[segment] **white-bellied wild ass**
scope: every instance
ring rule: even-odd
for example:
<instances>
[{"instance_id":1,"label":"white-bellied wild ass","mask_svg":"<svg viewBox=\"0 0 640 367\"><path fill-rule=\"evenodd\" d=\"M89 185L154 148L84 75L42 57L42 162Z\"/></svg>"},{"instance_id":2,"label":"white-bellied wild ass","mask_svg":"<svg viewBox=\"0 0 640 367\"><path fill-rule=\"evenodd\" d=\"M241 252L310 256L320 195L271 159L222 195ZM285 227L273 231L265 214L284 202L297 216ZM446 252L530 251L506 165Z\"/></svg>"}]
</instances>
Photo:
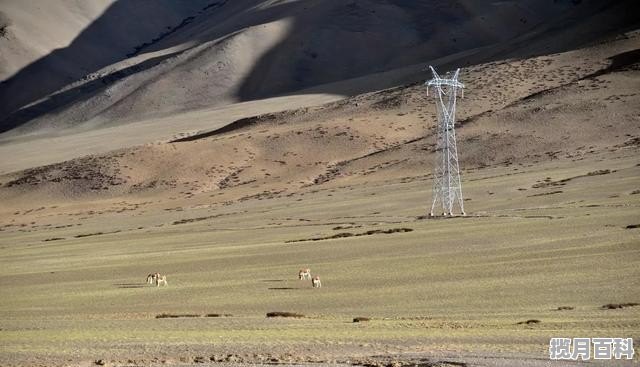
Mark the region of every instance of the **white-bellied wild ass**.
<instances>
[{"instance_id":1,"label":"white-bellied wild ass","mask_svg":"<svg viewBox=\"0 0 640 367\"><path fill-rule=\"evenodd\" d=\"M156 275L154 272L153 274L149 274L147 277L147 284L151 284L155 283L156 279Z\"/></svg>"},{"instance_id":2,"label":"white-bellied wild ass","mask_svg":"<svg viewBox=\"0 0 640 367\"><path fill-rule=\"evenodd\" d=\"M169 285L168 284L166 279L166 275L162 275L159 273L154 274L156 275L155 280L156 278L156 286L158 287L162 284L165 286Z\"/></svg>"},{"instance_id":3,"label":"white-bellied wild ass","mask_svg":"<svg viewBox=\"0 0 640 367\"><path fill-rule=\"evenodd\" d=\"M299 278L300 280L311 279L311 274L310 269L306 268L308 269L300 269L299 272Z\"/></svg>"},{"instance_id":4,"label":"white-bellied wild ass","mask_svg":"<svg viewBox=\"0 0 640 367\"><path fill-rule=\"evenodd\" d=\"M319 276L314 276L316 277L313 277L311 281L312 281L312 287L315 288L319 288L321 287L321 283L320 278Z\"/></svg>"}]
</instances>

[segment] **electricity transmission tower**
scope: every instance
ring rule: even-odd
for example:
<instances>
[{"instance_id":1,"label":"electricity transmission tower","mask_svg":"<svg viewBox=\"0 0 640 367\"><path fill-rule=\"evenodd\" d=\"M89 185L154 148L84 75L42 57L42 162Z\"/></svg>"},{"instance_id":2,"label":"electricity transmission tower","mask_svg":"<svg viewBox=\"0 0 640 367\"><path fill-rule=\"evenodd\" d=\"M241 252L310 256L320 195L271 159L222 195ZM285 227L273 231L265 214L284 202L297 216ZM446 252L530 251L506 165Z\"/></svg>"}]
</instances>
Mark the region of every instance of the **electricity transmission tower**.
<instances>
[{"instance_id":1,"label":"electricity transmission tower","mask_svg":"<svg viewBox=\"0 0 640 367\"><path fill-rule=\"evenodd\" d=\"M434 68L430 66L434 78L426 82L428 95L429 89L433 87L435 94L438 123L437 129L436 152L433 187L433 200L429 216L434 216L434 210L438 201L441 203L443 216L453 215L454 205L458 204L461 214L466 215L464 210L455 131L456 94L459 89L463 97L464 84L458 81L459 69L451 76L448 72L444 79L437 74Z\"/></svg>"}]
</instances>

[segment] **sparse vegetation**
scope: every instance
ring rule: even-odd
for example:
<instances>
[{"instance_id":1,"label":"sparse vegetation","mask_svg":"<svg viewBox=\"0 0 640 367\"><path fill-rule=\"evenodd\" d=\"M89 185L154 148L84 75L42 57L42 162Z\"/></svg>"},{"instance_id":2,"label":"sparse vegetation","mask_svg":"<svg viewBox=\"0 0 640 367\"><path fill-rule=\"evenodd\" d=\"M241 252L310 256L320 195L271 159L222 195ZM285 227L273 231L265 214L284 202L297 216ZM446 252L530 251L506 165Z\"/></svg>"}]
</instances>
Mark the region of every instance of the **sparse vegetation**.
<instances>
[{"instance_id":1,"label":"sparse vegetation","mask_svg":"<svg viewBox=\"0 0 640 367\"><path fill-rule=\"evenodd\" d=\"M353 323L366 322L371 320L370 318L366 317L356 317L353 319Z\"/></svg>"},{"instance_id":2,"label":"sparse vegetation","mask_svg":"<svg viewBox=\"0 0 640 367\"><path fill-rule=\"evenodd\" d=\"M8 32L8 29L11 24L10 20L4 13L0 11L0 38L2 37L6 37Z\"/></svg>"},{"instance_id":3,"label":"sparse vegetation","mask_svg":"<svg viewBox=\"0 0 640 367\"><path fill-rule=\"evenodd\" d=\"M573 310L576 308L572 306L561 306L557 308L558 311L569 310Z\"/></svg>"},{"instance_id":4,"label":"sparse vegetation","mask_svg":"<svg viewBox=\"0 0 640 367\"><path fill-rule=\"evenodd\" d=\"M97 232L93 233L80 234L73 236L76 238L81 238L86 237L97 236L105 234L104 232Z\"/></svg>"},{"instance_id":5,"label":"sparse vegetation","mask_svg":"<svg viewBox=\"0 0 640 367\"><path fill-rule=\"evenodd\" d=\"M602 309L622 309L624 308L635 307L640 305L639 303L635 303L631 302L633 303L612 303L601 306Z\"/></svg>"},{"instance_id":6,"label":"sparse vegetation","mask_svg":"<svg viewBox=\"0 0 640 367\"><path fill-rule=\"evenodd\" d=\"M528 197L531 197L544 196L557 194L562 193L564 192L561 190L555 190L557 191L552 191L548 192L535 194L531 195L526 196Z\"/></svg>"},{"instance_id":7,"label":"sparse vegetation","mask_svg":"<svg viewBox=\"0 0 640 367\"><path fill-rule=\"evenodd\" d=\"M611 173L611 170L607 169L602 169L604 170L598 170L587 173L587 176L592 176L603 175Z\"/></svg>"},{"instance_id":8,"label":"sparse vegetation","mask_svg":"<svg viewBox=\"0 0 640 367\"><path fill-rule=\"evenodd\" d=\"M223 313L225 314L219 313L210 313L202 315L200 314L177 314L167 313L163 313L155 316L156 319L169 318L196 318L203 317L214 318L231 317L234 315Z\"/></svg>"},{"instance_id":9,"label":"sparse vegetation","mask_svg":"<svg viewBox=\"0 0 640 367\"><path fill-rule=\"evenodd\" d=\"M380 234L386 234L401 233L410 232L414 230L410 228L392 228L394 229L382 230L369 230L365 232L359 233L343 232L328 236L324 237L318 237L306 239L293 240L285 241L285 243L301 242L308 241L317 241L342 238L355 237L366 236Z\"/></svg>"},{"instance_id":10,"label":"sparse vegetation","mask_svg":"<svg viewBox=\"0 0 640 367\"><path fill-rule=\"evenodd\" d=\"M201 317L201 315L197 314L175 314L163 313L155 316L156 319L169 318L194 318Z\"/></svg>"},{"instance_id":11,"label":"sparse vegetation","mask_svg":"<svg viewBox=\"0 0 640 367\"><path fill-rule=\"evenodd\" d=\"M276 311L274 312L268 312L266 315L267 318L281 317L288 318L302 318L306 317L302 314L291 312Z\"/></svg>"},{"instance_id":12,"label":"sparse vegetation","mask_svg":"<svg viewBox=\"0 0 640 367\"><path fill-rule=\"evenodd\" d=\"M580 178L594 176L604 175L616 172L608 169L598 170L589 172L583 175L579 175L555 181L548 177L542 182L532 185L532 188L543 188L553 186L564 186L570 181Z\"/></svg>"}]
</instances>

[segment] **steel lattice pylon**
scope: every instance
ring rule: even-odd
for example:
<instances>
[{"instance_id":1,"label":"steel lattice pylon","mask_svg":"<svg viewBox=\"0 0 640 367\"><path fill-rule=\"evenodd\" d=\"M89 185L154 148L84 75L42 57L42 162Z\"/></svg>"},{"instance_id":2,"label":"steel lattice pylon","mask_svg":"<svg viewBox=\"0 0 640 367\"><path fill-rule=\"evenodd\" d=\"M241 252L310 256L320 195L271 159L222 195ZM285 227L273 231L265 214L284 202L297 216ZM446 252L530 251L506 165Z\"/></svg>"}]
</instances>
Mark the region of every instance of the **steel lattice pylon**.
<instances>
[{"instance_id":1,"label":"steel lattice pylon","mask_svg":"<svg viewBox=\"0 0 640 367\"><path fill-rule=\"evenodd\" d=\"M459 69L457 69L453 75L447 74L445 78L440 77L430 65L434 78L426 82L428 95L428 90L433 87L435 94L438 120L436 148L436 159L434 171L433 192L433 200L429 216L434 216L434 210L438 201L441 202L443 216L453 215L454 205L458 204L462 215L465 215L463 200L456 141L455 126L456 96L459 89L463 95L464 84L458 81Z\"/></svg>"}]
</instances>

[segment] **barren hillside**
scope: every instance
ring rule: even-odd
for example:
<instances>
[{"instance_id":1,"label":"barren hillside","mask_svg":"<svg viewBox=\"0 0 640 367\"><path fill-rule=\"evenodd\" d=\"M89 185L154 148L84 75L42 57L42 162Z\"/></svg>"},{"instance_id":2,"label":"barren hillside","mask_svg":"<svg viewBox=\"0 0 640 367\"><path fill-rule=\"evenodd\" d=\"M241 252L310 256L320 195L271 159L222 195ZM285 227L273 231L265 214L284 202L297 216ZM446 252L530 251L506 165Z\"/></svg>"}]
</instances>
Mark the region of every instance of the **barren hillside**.
<instances>
[{"instance_id":1,"label":"barren hillside","mask_svg":"<svg viewBox=\"0 0 640 367\"><path fill-rule=\"evenodd\" d=\"M351 94L380 89L423 78L425 75L389 75L353 86L331 83L428 62L448 56L459 65L567 50L620 31L635 23L634 11L638 6L632 1L557 1L550 3L535 1L508 1L492 2L460 1L420 2L391 0L323 1L205 1L182 3L133 2L121 0L111 4L79 9L54 3L36 6L27 2L10 2L4 13L9 22L0 41L1 54L8 55L0 91L0 131L9 131L13 135L29 132L55 132L74 126L93 128L188 110L293 93L312 87L329 94ZM33 31L28 25L34 23L47 31ZM137 22L140 17L154 22Z\"/></svg>"},{"instance_id":2,"label":"barren hillside","mask_svg":"<svg viewBox=\"0 0 640 367\"><path fill-rule=\"evenodd\" d=\"M269 195L289 193L312 185L383 180L430 172L433 158L435 113L422 84L416 83L365 94L323 105L240 119L216 130L178 134L166 142L159 142L18 172L3 177L2 193L4 200L20 202L26 195L47 200L76 197L85 199L158 194L194 196L198 194ZM640 135L638 131L638 48L640 40L636 31L618 40L584 49L520 60L506 60L464 68L462 77L468 89L458 111L461 164L468 170L498 165L521 166L563 158L579 160L602 150L636 149Z\"/></svg>"}]
</instances>

